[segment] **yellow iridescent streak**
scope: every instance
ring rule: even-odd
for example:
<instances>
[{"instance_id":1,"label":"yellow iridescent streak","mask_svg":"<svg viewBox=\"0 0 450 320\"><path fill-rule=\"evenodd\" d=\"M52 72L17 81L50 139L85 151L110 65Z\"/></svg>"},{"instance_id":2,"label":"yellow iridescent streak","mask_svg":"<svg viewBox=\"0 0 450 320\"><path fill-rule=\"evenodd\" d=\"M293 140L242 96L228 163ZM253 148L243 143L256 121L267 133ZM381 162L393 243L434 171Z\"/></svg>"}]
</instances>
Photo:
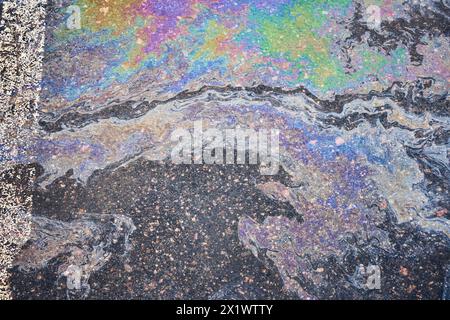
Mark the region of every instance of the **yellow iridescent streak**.
<instances>
[{"instance_id":1,"label":"yellow iridescent streak","mask_svg":"<svg viewBox=\"0 0 450 320\"><path fill-rule=\"evenodd\" d=\"M231 49L228 44L232 41L233 36L237 34L241 30L238 28L232 28L234 29L227 28L223 25L218 23L214 20L210 20L208 23L206 28L204 44L196 51L193 57L194 60L197 60L201 58L208 60L213 60L230 52L226 49Z\"/></svg>"},{"instance_id":2,"label":"yellow iridescent streak","mask_svg":"<svg viewBox=\"0 0 450 320\"><path fill-rule=\"evenodd\" d=\"M81 23L83 28L89 29L92 31L99 31L105 29L112 30L113 35L119 35L127 29L133 26L138 12L137 11L142 0L79 0L76 4L81 8Z\"/></svg>"}]
</instances>

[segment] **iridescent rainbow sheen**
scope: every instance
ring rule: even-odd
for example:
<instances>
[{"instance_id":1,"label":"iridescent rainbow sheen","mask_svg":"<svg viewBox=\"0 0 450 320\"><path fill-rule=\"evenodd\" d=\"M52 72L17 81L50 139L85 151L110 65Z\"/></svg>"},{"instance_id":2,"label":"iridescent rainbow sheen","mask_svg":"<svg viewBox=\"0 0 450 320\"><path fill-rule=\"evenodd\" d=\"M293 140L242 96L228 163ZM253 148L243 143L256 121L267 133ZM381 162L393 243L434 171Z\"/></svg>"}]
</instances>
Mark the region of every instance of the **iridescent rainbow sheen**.
<instances>
[{"instance_id":1,"label":"iridescent rainbow sheen","mask_svg":"<svg viewBox=\"0 0 450 320\"><path fill-rule=\"evenodd\" d=\"M158 90L171 93L198 87L196 83L222 85L250 85L262 83L267 85L287 87L306 86L315 94L327 96L357 90L361 84L368 89L388 85L394 80L410 80L422 75L420 68L408 66L410 59L407 49L400 44L393 52L386 52L363 43L350 47L346 57L341 50L349 33L348 26L355 12L356 3L349 0L283 0L279 1L267 0L256 1L244 0L229 1L217 0L119 0L115 1L99 0L79 0L74 3L81 8L81 30L68 30L66 26L67 14L52 31L55 36L48 44L48 52L63 56L72 67L59 71L59 78L50 72L44 79L44 97L50 99L55 96L68 102L107 91L113 86L126 87L136 83L145 87L145 81L157 84ZM390 19L401 1L375 1L382 8L383 18ZM448 64L441 60L440 79L445 81L449 76ZM438 62L425 60L425 64Z\"/></svg>"}]
</instances>

